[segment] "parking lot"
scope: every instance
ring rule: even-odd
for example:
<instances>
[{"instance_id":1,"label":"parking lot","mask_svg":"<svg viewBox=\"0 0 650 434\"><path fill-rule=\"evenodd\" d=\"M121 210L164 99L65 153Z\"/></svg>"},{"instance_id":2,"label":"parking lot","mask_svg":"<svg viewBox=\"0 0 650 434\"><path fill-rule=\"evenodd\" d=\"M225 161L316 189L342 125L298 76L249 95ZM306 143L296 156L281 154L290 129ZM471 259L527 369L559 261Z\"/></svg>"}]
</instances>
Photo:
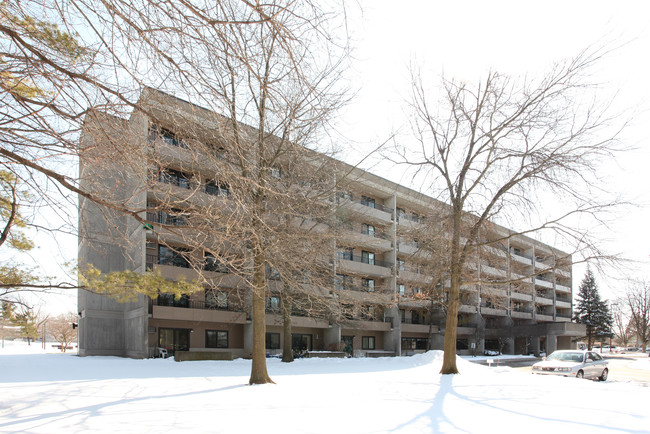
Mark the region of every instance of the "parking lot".
<instances>
[{"instance_id":1,"label":"parking lot","mask_svg":"<svg viewBox=\"0 0 650 434\"><path fill-rule=\"evenodd\" d=\"M650 366L650 359L647 354L639 353L623 353L619 354L602 354L608 360L609 376L608 381L617 382L617 381L626 382L638 382L645 386L650 387L650 370L646 369L639 369L632 366L639 360L647 361ZM514 368L523 371L531 372L531 366L538 360L532 359L528 362L518 362L518 366L511 366Z\"/></svg>"}]
</instances>

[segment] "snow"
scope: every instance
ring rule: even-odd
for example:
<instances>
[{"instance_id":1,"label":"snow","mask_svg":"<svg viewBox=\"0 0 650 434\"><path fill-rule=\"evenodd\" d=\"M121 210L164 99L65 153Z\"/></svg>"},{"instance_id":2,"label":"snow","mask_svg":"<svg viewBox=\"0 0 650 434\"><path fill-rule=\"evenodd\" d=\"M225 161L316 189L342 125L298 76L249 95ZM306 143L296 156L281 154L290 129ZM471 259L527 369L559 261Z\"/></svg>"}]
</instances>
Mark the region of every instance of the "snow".
<instances>
[{"instance_id":1,"label":"snow","mask_svg":"<svg viewBox=\"0 0 650 434\"><path fill-rule=\"evenodd\" d=\"M633 369L647 370L650 371L650 357L643 357L636 360L634 362L630 363L629 367Z\"/></svg>"},{"instance_id":2,"label":"snow","mask_svg":"<svg viewBox=\"0 0 650 434\"><path fill-rule=\"evenodd\" d=\"M489 368L458 358L459 375L439 376L443 353L436 351L410 357L351 359L301 359L289 364L268 358L269 373L277 384L247 386L251 366L249 360L176 362L172 359L135 360L115 357L78 357L74 354L45 351L35 344L28 350L9 345L0 352L0 432L54 433L59 432L124 432L321 433L344 432L362 433L497 432L501 433L582 431L592 433L616 431L643 432L650 430L650 413L647 408L648 389L636 383L598 382L559 377L537 376L505 367Z\"/></svg>"}]
</instances>

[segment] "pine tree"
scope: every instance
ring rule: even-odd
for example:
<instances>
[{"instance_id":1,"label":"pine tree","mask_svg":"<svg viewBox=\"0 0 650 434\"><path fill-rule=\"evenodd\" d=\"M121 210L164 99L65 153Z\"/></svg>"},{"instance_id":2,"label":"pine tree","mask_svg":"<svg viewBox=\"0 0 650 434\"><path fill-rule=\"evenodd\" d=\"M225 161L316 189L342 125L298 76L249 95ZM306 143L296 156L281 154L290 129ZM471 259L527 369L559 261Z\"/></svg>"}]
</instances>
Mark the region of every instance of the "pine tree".
<instances>
[{"instance_id":1,"label":"pine tree","mask_svg":"<svg viewBox=\"0 0 650 434\"><path fill-rule=\"evenodd\" d=\"M577 297L577 304L574 311L574 321L586 325L586 336L588 349L591 350L594 342L598 336L611 335L612 324L613 320L610 312L607 303L601 300L595 278L591 270L588 269L580 285Z\"/></svg>"}]
</instances>

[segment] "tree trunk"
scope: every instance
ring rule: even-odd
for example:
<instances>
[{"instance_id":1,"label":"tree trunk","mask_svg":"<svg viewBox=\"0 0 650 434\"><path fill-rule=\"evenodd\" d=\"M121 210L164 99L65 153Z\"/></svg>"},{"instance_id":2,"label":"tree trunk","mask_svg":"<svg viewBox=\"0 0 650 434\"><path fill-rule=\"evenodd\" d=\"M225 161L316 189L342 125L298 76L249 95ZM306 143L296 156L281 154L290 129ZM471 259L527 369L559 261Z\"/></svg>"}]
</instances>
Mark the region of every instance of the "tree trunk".
<instances>
[{"instance_id":1,"label":"tree trunk","mask_svg":"<svg viewBox=\"0 0 650 434\"><path fill-rule=\"evenodd\" d=\"M444 338L444 352L443 363L440 374L455 374L459 373L456 363L456 343L459 305L460 281L460 266L457 264L452 264L451 273L451 283L446 321L446 326Z\"/></svg>"},{"instance_id":2,"label":"tree trunk","mask_svg":"<svg viewBox=\"0 0 650 434\"><path fill-rule=\"evenodd\" d=\"M289 297L285 294L282 298L283 331L283 345L282 362L290 362L294 361L293 355L292 344L292 336L291 313L291 302Z\"/></svg>"},{"instance_id":3,"label":"tree trunk","mask_svg":"<svg viewBox=\"0 0 650 434\"><path fill-rule=\"evenodd\" d=\"M274 383L270 378L267 371L265 345L266 340L265 313L265 295L266 291L265 260L264 255L258 250L255 254L253 267L254 271L253 280L253 298L252 302L253 314L253 348L251 374L249 384L259 384Z\"/></svg>"}]
</instances>

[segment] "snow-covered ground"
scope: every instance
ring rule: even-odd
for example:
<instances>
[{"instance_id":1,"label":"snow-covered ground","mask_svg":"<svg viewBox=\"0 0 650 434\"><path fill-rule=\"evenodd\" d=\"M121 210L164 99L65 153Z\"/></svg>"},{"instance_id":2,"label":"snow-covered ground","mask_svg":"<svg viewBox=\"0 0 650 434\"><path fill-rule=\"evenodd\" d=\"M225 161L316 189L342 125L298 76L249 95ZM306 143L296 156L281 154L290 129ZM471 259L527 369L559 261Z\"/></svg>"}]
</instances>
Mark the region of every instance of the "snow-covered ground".
<instances>
[{"instance_id":1,"label":"snow-covered ground","mask_svg":"<svg viewBox=\"0 0 650 434\"><path fill-rule=\"evenodd\" d=\"M419 433L442 432L486 433L587 432L650 432L649 389L636 383L598 382L568 378L536 376L509 368L489 368L458 359L461 375L439 376L442 352L432 352L411 357L368 359L302 359L286 365L275 359L268 359L269 372L277 384L247 386L250 360L186 362L178 363L171 359L135 360L112 357L78 357L74 354L48 353L37 345L28 350L10 346L0 350L0 432L54 433L59 432L109 432L340 433Z\"/></svg>"}]
</instances>

